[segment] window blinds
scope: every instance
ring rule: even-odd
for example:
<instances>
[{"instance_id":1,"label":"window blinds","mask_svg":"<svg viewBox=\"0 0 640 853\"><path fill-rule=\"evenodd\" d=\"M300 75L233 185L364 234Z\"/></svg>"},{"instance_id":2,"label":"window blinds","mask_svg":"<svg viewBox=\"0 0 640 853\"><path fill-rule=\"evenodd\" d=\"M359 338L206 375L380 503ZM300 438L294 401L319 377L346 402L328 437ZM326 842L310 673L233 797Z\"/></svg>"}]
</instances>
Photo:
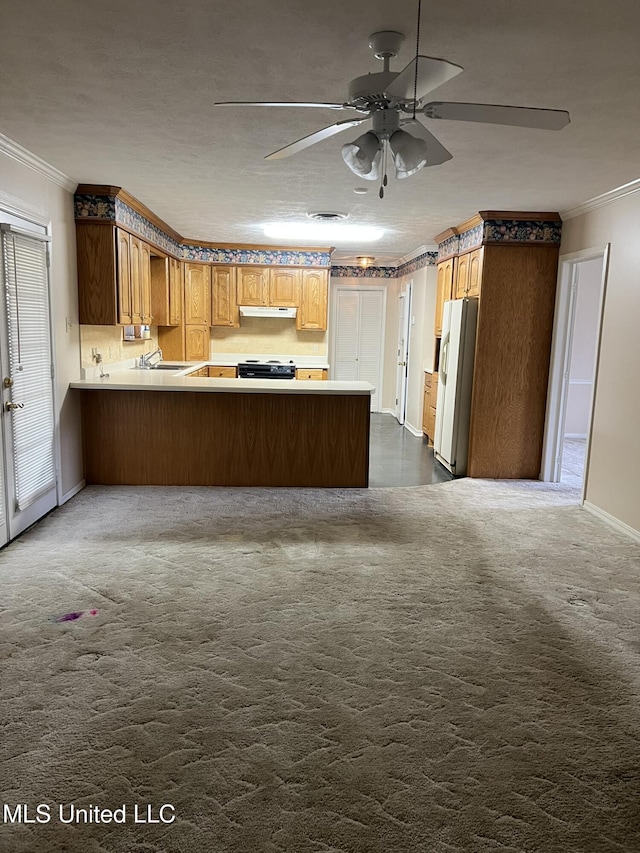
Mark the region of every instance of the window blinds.
<instances>
[{"instance_id":1,"label":"window blinds","mask_svg":"<svg viewBox=\"0 0 640 853\"><path fill-rule=\"evenodd\" d=\"M13 409L10 415L10 430L13 458L16 510L23 510L55 485L54 417L51 344L49 308L47 249L46 239L2 228L3 264L8 335L9 376L12 381L11 401L23 404L22 408Z\"/></svg>"}]
</instances>

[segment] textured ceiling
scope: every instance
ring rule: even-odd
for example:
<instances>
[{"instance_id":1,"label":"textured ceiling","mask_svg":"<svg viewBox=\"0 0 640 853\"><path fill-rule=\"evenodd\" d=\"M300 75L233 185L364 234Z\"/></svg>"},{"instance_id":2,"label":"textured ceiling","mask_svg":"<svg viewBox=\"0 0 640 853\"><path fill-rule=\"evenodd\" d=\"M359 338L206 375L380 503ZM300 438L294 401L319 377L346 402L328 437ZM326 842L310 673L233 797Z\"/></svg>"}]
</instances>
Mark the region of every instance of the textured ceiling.
<instances>
[{"instance_id":1,"label":"textured ceiling","mask_svg":"<svg viewBox=\"0 0 640 853\"><path fill-rule=\"evenodd\" d=\"M0 131L77 181L123 186L184 236L224 242L266 242L259 224L277 218L301 219L310 210L335 210L349 214L350 222L382 225L388 233L374 248L338 246L341 255L366 252L380 258L400 257L432 242L435 234L483 209L562 211L640 176L640 4L635 0L575 0L422 2L421 52L461 64L466 71L434 92L433 99L500 103L570 110L571 124L560 132L427 120L427 126L453 154L453 159L400 182L391 179L384 201L377 197L377 185L357 179L341 161L340 146L361 132L350 130L286 159L265 162L264 155L350 114L330 110L214 108L216 100L344 101L351 78L383 69L368 47L368 36L379 29L400 29L408 38L391 68L399 70L414 56L417 3L412 0L276 0L268 4L261 0L192 0L183 4L161 0L55 0L32 0L3 6L1 35ZM367 196L354 195L355 186L369 186Z\"/></svg>"}]
</instances>

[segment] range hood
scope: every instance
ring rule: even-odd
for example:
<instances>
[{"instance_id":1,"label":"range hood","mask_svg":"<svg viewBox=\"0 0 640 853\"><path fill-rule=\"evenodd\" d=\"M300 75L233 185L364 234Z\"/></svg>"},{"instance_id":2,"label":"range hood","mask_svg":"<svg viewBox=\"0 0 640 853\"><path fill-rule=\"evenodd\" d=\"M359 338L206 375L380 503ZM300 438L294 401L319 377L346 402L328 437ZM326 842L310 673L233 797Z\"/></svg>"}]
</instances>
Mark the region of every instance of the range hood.
<instances>
[{"instance_id":1,"label":"range hood","mask_svg":"<svg viewBox=\"0 0 640 853\"><path fill-rule=\"evenodd\" d=\"M295 318L297 313L297 308L293 307L274 307L252 306L243 306L239 306L240 315L248 317L270 317Z\"/></svg>"}]
</instances>

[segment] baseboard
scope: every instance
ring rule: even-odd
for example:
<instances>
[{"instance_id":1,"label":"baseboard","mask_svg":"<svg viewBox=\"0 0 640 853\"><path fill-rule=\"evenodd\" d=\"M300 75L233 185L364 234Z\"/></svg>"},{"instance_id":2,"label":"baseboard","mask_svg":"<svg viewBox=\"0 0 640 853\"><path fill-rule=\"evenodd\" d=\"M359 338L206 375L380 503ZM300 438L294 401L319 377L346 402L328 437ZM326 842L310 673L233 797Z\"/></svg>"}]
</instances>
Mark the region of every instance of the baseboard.
<instances>
[{"instance_id":1,"label":"baseboard","mask_svg":"<svg viewBox=\"0 0 640 853\"><path fill-rule=\"evenodd\" d=\"M415 436L421 438L422 438L423 435L422 430L419 430L414 427L407 422L406 423L406 420L404 425L407 430Z\"/></svg>"},{"instance_id":2,"label":"baseboard","mask_svg":"<svg viewBox=\"0 0 640 853\"><path fill-rule=\"evenodd\" d=\"M389 414L395 417L395 410L394 410L386 408L380 410L380 413L385 414Z\"/></svg>"},{"instance_id":3,"label":"baseboard","mask_svg":"<svg viewBox=\"0 0 640 853\"><path fill-rule=\"evenodd\" d=\"M84 479L77 484L65 493L60 499L59 504L61 506L85 488L86 484Z\"/></svg>"},{"instance_id":4,"label":"baseboard","mask_svg":"<svg viewBox=\"0 0 640 853\"><path fill-rule=\"evenodd\" d=\"M563 437L563 438L568 439L586 439L588 435L584 434L581 434L565 433Z\"/></svg>"},{"instance_id":5,"label":"baseboard","mask_svg":"<svg viewBox=\"0 0 640 853\"><path fill-rule=\"evenodd\" d=\"M606 523L623 533L640 542L640 532L611 515L588 501L584 501L583 506L586 510Z\"/></svg>"}]
</instances>

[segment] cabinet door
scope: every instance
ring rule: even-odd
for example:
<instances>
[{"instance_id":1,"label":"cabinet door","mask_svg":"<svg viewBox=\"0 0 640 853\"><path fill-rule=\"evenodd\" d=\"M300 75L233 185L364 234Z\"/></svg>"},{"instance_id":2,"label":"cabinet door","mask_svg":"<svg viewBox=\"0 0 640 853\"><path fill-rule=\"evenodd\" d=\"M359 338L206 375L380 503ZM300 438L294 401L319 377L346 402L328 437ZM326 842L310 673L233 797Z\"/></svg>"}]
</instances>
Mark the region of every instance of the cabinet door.
<instances>
[{"instance_id":1,"label":"cabinet door","mask_svg":"<svg viewBox=\"0 0 640 853\"><path fill-rule=\"evenodd\" d=\"M118 294L118 323L124 325L131 325L133 322L132 317L131 294L131 260L130 241L129 234L121 229L117 229L117 252L118 274L117 286Z\"/></svg>"},{"instance_id":2,"label":"cabinet door","mask_svg":"<svg viewBox=\"0 0 640 853\"><path fill-rule=\"evenodd\" d=\"M186 325L210 326L210 267L206 265L186 263L184 268L185 304L185 316L184 320Z\"/></svg>"},{"instance_id":3,"label":"cabinet door","mask_svg":"<svg viewBox=\"0 0 640 853\"><path fill-rule=\"evenodd\" d=\"M302 270L300 286L300 302L297 314L296 328L300 330L315 330L324 331L327 327L328 290L328 270Z\"/></svg>"},{"instance_id":4,"label":"cabinet door","mask_svg":"<svg viewBox=\"0 0 640 853\"><path fill-rule=\"evenodd\" d=\"M210 336L208 324L206 326L200 325L196 326L192 325L186 325L186 350L185 357L187 361L201 361L209 359L210 341Z\"/></svg>"},{"instance_id":5,"label":"cabinet door","mask_svg":"<svg viewBox=\"0 0 640 853\"><path fill-rule=\"evenodd\" d=\"M150 246L145 242L140 240L140 276L141 298L141 310L142 322L150 325L153 319L152 313L151 290L151 259Z\"/></svg>"},{"instance_id":6,"label":"cabinet door","mask_svg":"<svg viewBox=\"0 0 640 853\"><path fill-rule=\"evenodd\" d=\"M232 266L212 266L212 290L211 326L239 327L239 314L236 296L236 268Z\"/></svg>"},{"instance_id":7,"label":"cabinet door","mask_svg":"<svg viewBox=\"0 0 640 853\"><path fill-rule=\"evenodd\" d=\"M279 307L297 307L299 303L300 270L294 269L282 269L277 268L269 270L269 305Z\"/></svg>"},{"instance_id":8,"label":"cabinet door","mask_svg":"<svg viewBox=\"0 0 640 853\"><path fill-rule=\"evenodd\" d=\"M295 376L296 380L304 380L323 381L327 379L327 370L320 368L305 368L303 369L296 369Z\"/></svg>"},{"instance_id":9,"label":"cabinet door","mask_svg":"<svg viewBox=\"0 0 640 853\"><path fill-rule=\"evenodd\" d=\"M181 323L183 311L182 263L178 259L170 258L169 261L169 325L176 326Z\"/></svg>"},{"instance_id":10,"label":"cabinet door","mask_svg":"<svg viewBox=\"0 0 640 853\"><path fill-rule=\"evenodd\" d=\"M431 375L425 373L424 379L423 400L423 410L422 429L424 434L429 435L428 429L429 417L431 386Z\"/></svg>"},{"instance_id":11,"label":"cabinet door","mask_svg":"<svg viewBox=\"0 0 640 853\"><path fill-rule=\"evenodd\" d=\"M131 303L131 324L138 325L142 323L142 293L141 270L141 243L140 239L131 235L130 240L130 259Z\"/></svg>"},{"instance_id":12,"label":"cabinet door","mask_svg":"<svg viewBox=\"0 0 640 853\"><path fill-rule=\"evenodd\" d=\"M469 254L469 274L467 295L471 297L479 297L482 274L483 252L483 248L479 248Z\"/></svg>"},{"instance_id":13,"label":"cabinet door","mask_svg":"<svg viewBox=\"0 0 640 853\"><path fill-rule=\"evenodd\" d=\"M468 254L462 256L457 259L457 266L455 290L455 299L459 299L464 297L467 295L469 280L469 260L470 256Z\"/></svg>"},{"instance_id":14,"label":"cabinet door","mask_svg":"<svg viewBox=\"0 0 640 853\"><path fill-rule=\"evenodd\" d=\"M441 262L438 266L437 287L435 317L435 336L440 338L442 330L443 307L445 301L449 301L452 297L452 288L454 272L454 259Z\"/></svg>"},{"instance_id":15,"label":"cabinet door","mask_svg":"<svg viewBox=\"0 0 640 853\"><path fill-rule=\"evenodd\" d=\"M245 266L239 266L237 269L237 304L249 306L264 306L268 305L268 275L269 271L267 267Z\"/></svg>"},{"instance_id":16,"label":"cabinet door","mask_svg":"<svg viewBox=\"0 0 640 853\"><path fill-rule=\"evenodd\" d=\"M207 374L209 378L237 378L237 368L230 366L221 366L209 365Z\"/></svg>"}]
</instances>

